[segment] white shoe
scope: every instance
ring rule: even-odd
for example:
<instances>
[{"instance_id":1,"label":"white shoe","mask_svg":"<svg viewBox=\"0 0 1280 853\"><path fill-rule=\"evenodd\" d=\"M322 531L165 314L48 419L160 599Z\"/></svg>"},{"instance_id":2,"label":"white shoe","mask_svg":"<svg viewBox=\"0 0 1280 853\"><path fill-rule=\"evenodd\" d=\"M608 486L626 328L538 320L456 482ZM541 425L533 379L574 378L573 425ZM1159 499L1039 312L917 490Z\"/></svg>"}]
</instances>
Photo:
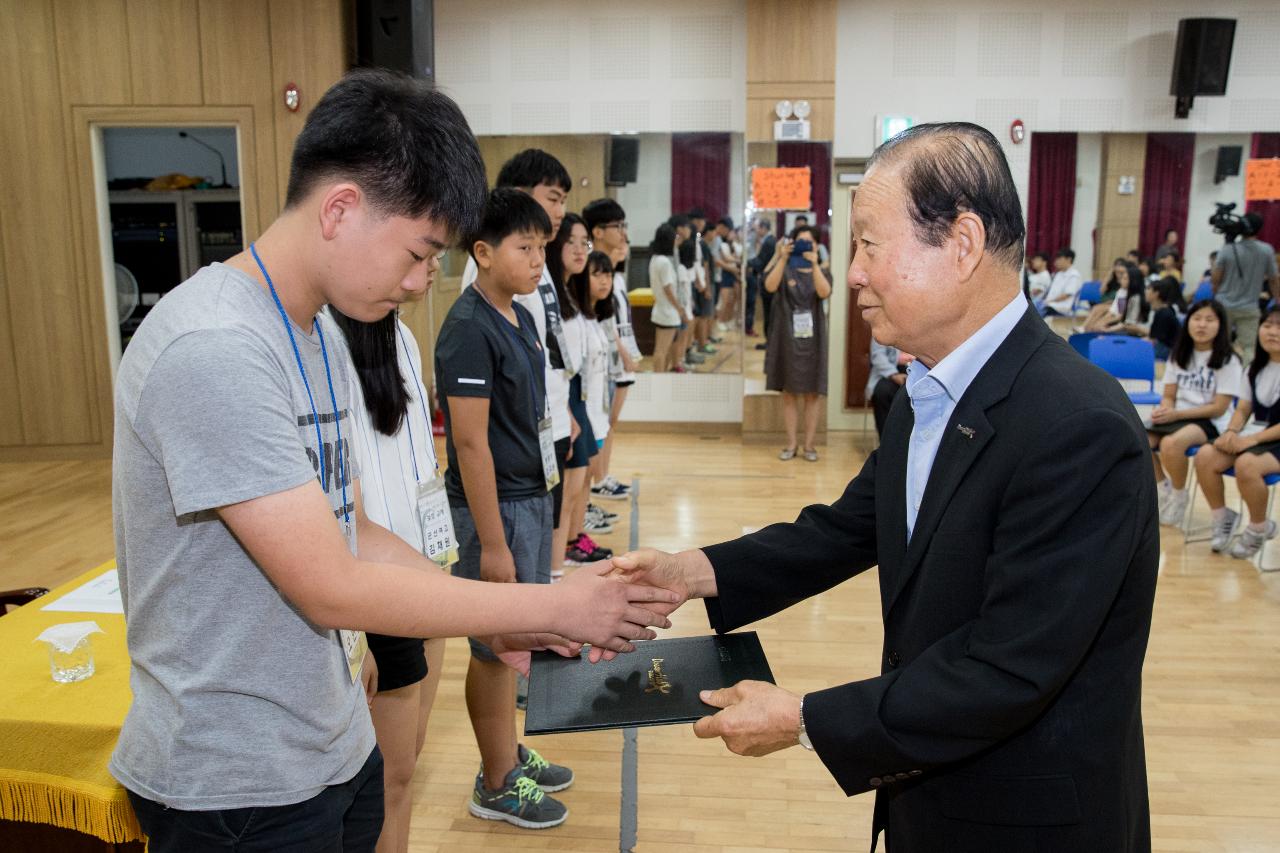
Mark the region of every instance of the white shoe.
<instances>
[{"instance_id":1,"label":"white shoe","mask_svg":"<svg viewBox=\"0 0 1280 853\"><path fill-rule=\"evenodd\" d=\"M1227 548L1235 532L1239 519L1239 515L1236 511L1226 508L1221 518L1213 523L1211 543L1211 550L1216 553L1221 553Z\"/></svg>"},{"instance_id":2,"label":"white shoe","mask_svg":"<svg viewBox=\"0 0 1280 853\"><path fill-rule=\"evenodd\" d=\"M1184 518L1190 496L1188 490L1173 490L1160 514L1160 521L1161 525L1177 526L1181 524Z\"/></svg>"},{"instance_id":3,"label":"white shoe","mask_svg":"<svg viewBox=\"0 0 1280 853\"><path fill-rule=\"evenodd\" d=\"M1248 559L1253 557L1262 547L1265 541L1275 538L1277 534L1277 523L1273 520L1268 520L1264 531L1255 531L1251 525L1245 527L1230 550L1231 556L1240 559Z\"/></svg>"},{"instance_id":4,"label":"white shoe","mask_svg":"<svg viewBox=\"0 0 1280 853\"><path fill-rule=\"evenodd\" d=\"M1172 485L1170 479L1166 478L1158 482L1157 491L1158 505L1158 509L1162 517L1165 508L1172 494Z\"/></svg>"}]
</instances>

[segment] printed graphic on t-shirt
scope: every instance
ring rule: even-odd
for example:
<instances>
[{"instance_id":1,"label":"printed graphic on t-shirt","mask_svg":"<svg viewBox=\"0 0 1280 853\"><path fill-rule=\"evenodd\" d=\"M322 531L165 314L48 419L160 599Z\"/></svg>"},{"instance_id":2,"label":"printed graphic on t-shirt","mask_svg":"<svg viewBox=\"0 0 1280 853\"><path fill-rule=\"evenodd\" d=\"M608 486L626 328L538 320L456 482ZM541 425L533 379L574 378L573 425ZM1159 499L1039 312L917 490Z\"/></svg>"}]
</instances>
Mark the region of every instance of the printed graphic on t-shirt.
<instances>
[{"instance_id":1,"label":"printed graphic on t-shirt","mask_svg":"<svg viewBox=\"0 0 1280 853\"><path fill-rule=\"evenodd\" d=\"M1212 396L1216 386L1217 378L1217 371L1206 364L1179 371L1177 379L1180 390L1193 391L1206 395Z\"/></svg>"},{"instance_id":2,"label":"printed graphic on t-shirt","mask_svg":"<svg viewBox=\"0 0 1280 853\"><path fill-rule=\"evenodd\" d=\"M317 418L310 412L297 415L297 422L306 452L324 492L328 495L345 487L347 491L346 505L333 511L336 518L355 512L352 478L349 431L353 428L349 409L342 409L336 420L343 429L341 444L337 445L336 430L332 428L335 418L332 412L324 412L319 415L324 455L323 476L317 452L315 424ZM335 464L340 459L341 465Z\"/></svg>"}]
</instances>

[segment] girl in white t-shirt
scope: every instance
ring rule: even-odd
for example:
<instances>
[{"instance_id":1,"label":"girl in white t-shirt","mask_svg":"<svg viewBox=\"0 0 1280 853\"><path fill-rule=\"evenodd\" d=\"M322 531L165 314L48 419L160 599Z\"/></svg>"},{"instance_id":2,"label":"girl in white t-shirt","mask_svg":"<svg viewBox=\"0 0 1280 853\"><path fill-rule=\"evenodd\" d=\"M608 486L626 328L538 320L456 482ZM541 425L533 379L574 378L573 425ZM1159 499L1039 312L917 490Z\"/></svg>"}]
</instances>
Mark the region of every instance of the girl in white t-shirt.
<instances>
[{"instance_id":1,"label":"girl in white t-shirt","mask_svg":"<svg viewBox=\"0 0 1280 853\"><path fill-rule=\"evenodd\" d=\"M696 285L697 249L696 238L682 242L677 248L677 295L685 313L685 320L680 329L672 353L673 369L679 372L705 360L700 356L693 358L689 351L693 338L693 315L694 293Z\"/></svg>"},{"instance_id":2,"label":"girl in white t-shirt","mask_svg":"<svg viewBox=\"0 0 1280 853\"><path fill-rule=\"evenodd\" d=\"M680 363L672 360L677 334L688 319L688 315L677 293L678 284L674 260L677 239L675 229L666 222L656 228L654 239L650 246L649 278L653 299L651 321L655 329L655 340L653 356L653 372L666 372Z\"/></svg>"},{"instance_id":3,"label":"girl in white t-shirt","mask_svg":"<svg viewBox=\"0 0 1280 853\"><path fill-rule=\"evenodd\" d=\"M1249 512L1249 523L1230 549L1231 556L1244 559L1252 557L1267 540L1277 536L1277 523L1267 518L1268 489L1263 479L1268 475L1280 473L1280 307L1272 307L1259 327L1258 344L1254 359L1240 388L1238 405L1226 429L1212 444L1201 447L1195 458L1198 480L1213 514L1212 551L1219 552L1227 549L1239 521L1238 513L1226 507L1222 473L1234 466L1238 488Z\"/></svg>"},{"instance_id":4,"label":"girl in white t-shirt","mask_svg":"<svg viewBox=\"0 0 1280 853\"><path fill-rule=\"evenodd\" d=\"M1224 309L1216 300L1204 300L1192 306L1165 369L1163 400L1151 412L1147 430L1151 448L1159 452L1152 456L1159 488L1161 523L1172 525L1181 523L1189 498L1185 483L1189 466L1187 449L1214 441L1227 426L1231 401L1240 391L1243 370L1240 360L1231 347L1229 322Z\"/></svg>"}]
</instances>

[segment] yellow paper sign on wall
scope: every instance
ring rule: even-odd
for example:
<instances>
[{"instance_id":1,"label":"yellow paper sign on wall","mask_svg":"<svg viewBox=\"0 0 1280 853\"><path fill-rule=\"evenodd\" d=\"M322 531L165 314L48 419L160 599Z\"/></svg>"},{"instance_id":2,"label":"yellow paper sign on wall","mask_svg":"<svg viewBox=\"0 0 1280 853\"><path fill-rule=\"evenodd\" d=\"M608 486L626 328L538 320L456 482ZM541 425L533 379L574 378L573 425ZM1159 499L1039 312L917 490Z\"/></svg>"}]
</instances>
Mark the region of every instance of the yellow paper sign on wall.
<instances>
[{"instance_id":1,"label":"yellow paper sign on wall","mask_svg":"<svg viewBox=\"0 0 1280 853\"><path fill-rule=\"evenodd\" d=\"M1248 201L1280 200L1280 158L1249 160L1246 165L1245 198Z\"/></svg>"},{"instance_id":2,"label":"yellow paper sign on wall","mask_svg":"<svg viewBox=\"0 0 1280 853\"><path fill-rule=\"evenodd\" d=\"M777 168L755 168L752 172L752 199L755 207L761 209L802 210L807 212L811 207L811 171L809 167L779 167Z\"/></svg>"}]
</instances>

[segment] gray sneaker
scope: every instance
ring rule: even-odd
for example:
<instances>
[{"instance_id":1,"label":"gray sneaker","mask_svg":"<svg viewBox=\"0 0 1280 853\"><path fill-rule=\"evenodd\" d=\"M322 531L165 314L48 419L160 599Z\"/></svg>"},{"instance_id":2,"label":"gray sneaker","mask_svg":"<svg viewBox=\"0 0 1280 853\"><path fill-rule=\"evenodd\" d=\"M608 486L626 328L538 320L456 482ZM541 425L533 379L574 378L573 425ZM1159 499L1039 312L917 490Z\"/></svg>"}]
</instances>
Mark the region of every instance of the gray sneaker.
<instances>
[{"instance_id":1,"label":"gray sneaker","mask_svg":"<svg viewBox=\"0 0 1280 853\"><path fill-rule=\"evenodd\" d=\"M1251 526L1245 527L1230 550L1231 556L1240 559L1248 559L1253 557L1262 547L1265 541L1275 538L1277 534L1277 523L1273 520L1267 520L1265 531L1260 532L1253 530Z\"/></svg>"},{"instance_id":2,"label":"gray sneaker","mask_svg":"<svg viewBox=\"0 0 1280 853\"><path fill-rule=\"evenodd\" d=\"M1234 533L1239 520L1239 514L1233 510L1227 508L1221 520L1214 522L1212 530L1211 550L1216 553L1220 553L1227 548Z\"/></svg>"},{"instance_id":3,"label":"gray sneaker","mask_svg":"<svg viewBox=\"0 0 1280 853\"><path fill-rule=\"evenodd\" d=\"M536 751L518 744L518 755L519 767L526 776L534 780L544 792L552 793L564 790L574 783L574 773L570 768L548 762Z\"/></svg>"},{"instance_id":4,"label":"gray sneaker","mask_svg":"<svg viewBox=\"0 0 1280 853\"><path fill-rule=\"evenodd\" d=\"M492 791L485 787L483 773L477 776L471 800L468 805L471 814L481 819L505 821L519 827L529 829L543 829L558 826L566 820L569 811L562 803L545 794L535 781L524 774L521 767L517 765L507 776L500 790Z\"/></svg>"}]
</instances>

